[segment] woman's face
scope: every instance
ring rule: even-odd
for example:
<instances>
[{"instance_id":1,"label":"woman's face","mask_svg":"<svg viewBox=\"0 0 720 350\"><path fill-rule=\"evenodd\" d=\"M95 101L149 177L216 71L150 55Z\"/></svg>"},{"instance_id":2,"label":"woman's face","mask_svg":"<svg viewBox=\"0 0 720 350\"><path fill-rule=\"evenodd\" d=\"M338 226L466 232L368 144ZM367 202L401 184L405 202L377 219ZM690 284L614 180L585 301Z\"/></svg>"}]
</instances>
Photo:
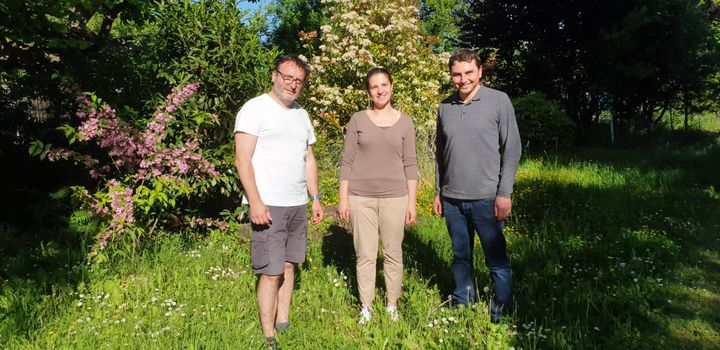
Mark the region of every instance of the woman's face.
<instances>
[{"instance_id":1,"label":"woman's face","mask_svg":"<svg viewBox=\"0 0 720 350\"><path fill-rule=\"evenodd\" d=\"M392 93L393 87L387 75L382 73L378 73L370 77L368 84L368 92L373 103L373 107L377 109L383 108L390 103L392 97Z\"/></svg>"}]
</instances>

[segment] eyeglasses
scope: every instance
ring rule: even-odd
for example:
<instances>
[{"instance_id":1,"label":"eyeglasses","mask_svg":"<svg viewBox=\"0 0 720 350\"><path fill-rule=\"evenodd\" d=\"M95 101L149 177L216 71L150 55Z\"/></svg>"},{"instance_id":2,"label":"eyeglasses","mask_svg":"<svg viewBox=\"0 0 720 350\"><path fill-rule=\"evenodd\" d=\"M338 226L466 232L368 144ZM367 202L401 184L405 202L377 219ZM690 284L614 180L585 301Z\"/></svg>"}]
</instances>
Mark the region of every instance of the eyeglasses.
<instances>
[{"instance_id":1,"label":"eyeglasses","mask_svg":"<svg viewBox=\"0 0 720 350\"><path fill-rule=\"evenodd\" d=\"M289 85L293 83L293 82L300 86L304 86L305 82L305 80L293 77L292 75L288 75L283 73L276 69L275 71L280 75L285 83Z\"/></svg>"}]
</instances>

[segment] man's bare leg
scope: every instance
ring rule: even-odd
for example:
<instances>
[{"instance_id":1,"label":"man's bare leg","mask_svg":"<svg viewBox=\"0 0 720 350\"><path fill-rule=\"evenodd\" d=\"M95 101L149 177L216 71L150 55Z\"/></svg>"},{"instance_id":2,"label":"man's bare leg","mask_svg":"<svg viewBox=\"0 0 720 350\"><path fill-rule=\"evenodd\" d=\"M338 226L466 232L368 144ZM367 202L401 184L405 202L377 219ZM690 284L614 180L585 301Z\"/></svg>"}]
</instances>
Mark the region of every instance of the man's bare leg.
<instances>
[{"instance_id":1,"label":"man's bare leg","mask_svg":"<svg viewBox=\"0 0 720 350\"><path fill-rule=\"evenodd\" d=\"M283 275L260 275L257 290L257 298L260 321L263 333L265 337L269 337L274 336L275 332L274 326L278 308L278 297L280 286L283 282Z\"/></svg>"},{"instance_id":2,"label":"man's bare leg","mask_svg":"<svg viewBox=\"0 0 720 350\"><path fill-rule=\"evenodd\" d=\"M276 323L285 323L289 322L289 315L290 307L294 285L294 270L296 264L288 262L285 262L284 280L279 288L277 306L277 316L275 320Z\"/></svg>"}]
</instances>

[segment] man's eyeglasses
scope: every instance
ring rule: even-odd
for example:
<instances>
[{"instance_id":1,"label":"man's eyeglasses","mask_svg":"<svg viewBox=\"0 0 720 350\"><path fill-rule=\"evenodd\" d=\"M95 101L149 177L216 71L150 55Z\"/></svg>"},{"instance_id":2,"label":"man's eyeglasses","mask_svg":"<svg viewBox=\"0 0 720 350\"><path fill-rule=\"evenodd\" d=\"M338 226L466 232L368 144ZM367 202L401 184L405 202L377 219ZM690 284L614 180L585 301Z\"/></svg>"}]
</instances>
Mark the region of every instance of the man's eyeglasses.
<instances>
[{"instance_id":1,"label":"man's eyeglasses","mask_svg":"<svg viewBox=\"0 0 720 350\"><path fill-rule=\"evenodd\" d=\"M283 73L276 69L275 71L280 75L285 83L289 85L294 82L295 83L300 86L304 86L305 82L305 80L293 77L292 75L288 75Z\"/></svg>"}]
</instances>

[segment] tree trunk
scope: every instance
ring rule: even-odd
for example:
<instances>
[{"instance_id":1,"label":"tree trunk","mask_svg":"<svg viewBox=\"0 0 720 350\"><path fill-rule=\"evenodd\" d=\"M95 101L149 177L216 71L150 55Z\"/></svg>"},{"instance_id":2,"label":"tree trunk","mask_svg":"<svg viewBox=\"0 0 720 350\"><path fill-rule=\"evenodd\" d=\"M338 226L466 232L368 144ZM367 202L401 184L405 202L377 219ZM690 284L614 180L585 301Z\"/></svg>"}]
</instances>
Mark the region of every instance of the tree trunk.
<instances>
[{"instance_id":1,"label":"tree trunk","mask_svg":"<svg viewBox=\"0 0 720 350\"><path fill-rule=\"evenodd\" d=\"M611 146L615 146L615 128L616 118L614 112L611 117L610 124L610 136Z\"/></svg>"},{"instance_id":2,"label":"tree trunk","mask_svg":"<svg viewBox=\"0 0 720 350\"><path fill-rule=\"evenodd\" d=\"M689 104L686 96L685 95L683 99L684 115L684 125L683 129L685 133L686 132L688 131L689 117Z\"/></svg>"}]
</instances>

